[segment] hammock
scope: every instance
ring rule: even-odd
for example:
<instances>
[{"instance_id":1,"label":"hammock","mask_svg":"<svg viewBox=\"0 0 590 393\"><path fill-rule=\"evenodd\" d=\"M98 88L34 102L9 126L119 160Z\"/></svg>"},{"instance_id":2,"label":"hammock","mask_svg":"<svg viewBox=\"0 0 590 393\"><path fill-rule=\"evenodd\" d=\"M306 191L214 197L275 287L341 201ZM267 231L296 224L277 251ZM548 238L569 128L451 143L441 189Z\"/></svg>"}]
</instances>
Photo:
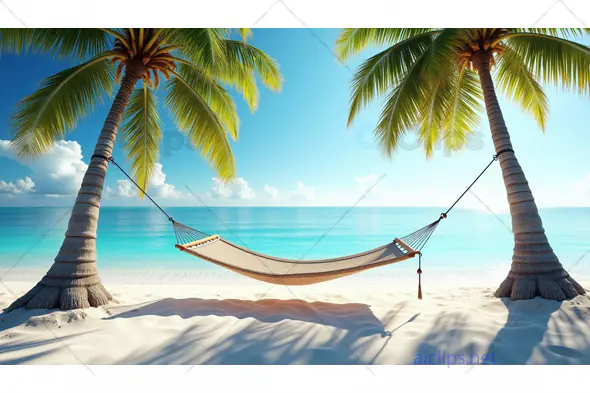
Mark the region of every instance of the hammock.
<instances>
[{"instance_id":1,"label":"hammock","mask_svg":"<svg viewBox=\"0 0 590 393\"><path fill-rule=\"evenodd\" d=\"M315 260L291 260L274 257L255 252L235 244L217 235L209 235L175 221L115 162L113 158L95 154L92 158L101 158L116 165L121 171L173 224L176 237L176 248L191 255L251 278L273 284L290 285L308 285L335 279L370 269L395 263L418 256L418 298L422 299L421 286L421 265L422 249L438 225L492 164L503 152L514 151L510 149L504 149L494 155L492 160L451 206L446 212L441 214L438 219L422 228L402 238L395 238L392 242L365 252L338 258Z\"/></svg>"},{"instance_id":2,"label":"hammock","mask_svg":"<svg viewBox=\"0 0 590 393\"><path fill-rule=\"evenodd\" d=\"M361 271L402 261L420 255L420 251L409 245L406 241L410 242L417 249L435 229L438 221L407 236L404 240L396 238L392 242L368 251L338 258L315 260L294 260L274 257L255 252L235 244L217 235L210 236L179 223L175 222L174 227L177 238L176 248L182 251L240 274L262 281L274 284L289 285L309 285L350 275Z\"/></svg>"}]
</instances>

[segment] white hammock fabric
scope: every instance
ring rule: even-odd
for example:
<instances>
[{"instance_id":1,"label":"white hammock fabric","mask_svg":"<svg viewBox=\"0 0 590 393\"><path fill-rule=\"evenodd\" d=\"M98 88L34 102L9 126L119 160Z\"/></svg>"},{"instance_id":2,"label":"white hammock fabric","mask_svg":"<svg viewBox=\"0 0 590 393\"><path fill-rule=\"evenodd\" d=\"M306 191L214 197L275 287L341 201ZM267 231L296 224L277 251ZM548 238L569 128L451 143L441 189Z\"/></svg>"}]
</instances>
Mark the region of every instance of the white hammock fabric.
<instances>
[{"instance_id":1,"label":"white hammock fabric","mask_svg":"<svg viewBox=\"0 0 590 393\"><path fill-rule=\"evenodd\" d=\"M413 249L403 241L397 238L392 242L365 252L338 258L315 260L293 260L274 257L258 253L239 246L224 239L217 235L183 244L177 244L176 248L182 251L246 276L269 283L285 285L307 285L335 279L369 269L402 261L416 256L420 252Z\"/></svg>"}]
</instances>

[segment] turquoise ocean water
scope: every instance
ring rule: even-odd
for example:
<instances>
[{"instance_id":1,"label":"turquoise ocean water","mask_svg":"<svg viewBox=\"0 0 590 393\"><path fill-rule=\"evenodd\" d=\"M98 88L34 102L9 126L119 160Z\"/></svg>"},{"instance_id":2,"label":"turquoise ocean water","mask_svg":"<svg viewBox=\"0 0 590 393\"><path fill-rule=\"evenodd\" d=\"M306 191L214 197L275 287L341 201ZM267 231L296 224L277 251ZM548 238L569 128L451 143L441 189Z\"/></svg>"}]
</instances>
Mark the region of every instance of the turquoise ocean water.
<instances>
[{"instance_id":1,"label":"turquoise ocean water","mask_svg":"<svg viewBox=\"0 0 590 393\"><path fill-rule=\"evenodd\" d=\"M367 250L412 232L437 218L441 211L437 208L355 208L346 213L349 208L291 208L240 207L236 208L167 208L168 212L178 221L209 234L219 234L230 240L259 252L287 258L308 259L335 257ZM102 207L98 233L98 255L100 269L130 270L192 270L220 268L180 252L174 248L175 238L171 223L155 208ZM448 218L442 222L424 250L425 261L442 268L465 269L493 268L510 261L512 249L512 237L509 214L495 216L488 213L458 209L452 211ZM0 212L0 272L10 269L49 268L59 248L69 219L69 208L29 208L1 207ZM552 246L566 268L575 264L590 248L590 208L560 208L540 210ZM590 255L577 264L576 270L590 271Z\"/></svg>"}]
</instances>

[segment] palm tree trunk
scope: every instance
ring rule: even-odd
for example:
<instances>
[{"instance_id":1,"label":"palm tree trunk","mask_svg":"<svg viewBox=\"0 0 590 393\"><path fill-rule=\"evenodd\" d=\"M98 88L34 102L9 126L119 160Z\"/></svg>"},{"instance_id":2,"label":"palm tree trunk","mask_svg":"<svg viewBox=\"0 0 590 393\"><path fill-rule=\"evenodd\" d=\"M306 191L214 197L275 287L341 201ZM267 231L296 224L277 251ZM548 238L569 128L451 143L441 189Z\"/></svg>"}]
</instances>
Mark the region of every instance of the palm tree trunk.
<instances>
[{"instance_id":1,"label":"palm tree trunk","mask_svg":"<svg viewBox=\"0 0 590 393\"><path fill-rule=\"evenodd\" d=\"M496 152L505 151L498 157L509 202L515 244L510 272L495 293L496 297L509 297L513 300L529 299L539 296L547 299L560 300L570 299L586 291L564 270L547 239L539 213L529 185L514 153L510 138L496 95L490 71L490 54L486 52L477 52L473 57L474 64L478 70L493 141Z\"/></svg>"},{"instance_id":2,"label":"palm tree trunk","mask_svg":"<svg viewBox=\"0 0 590 393\"><path fill-rule=\"evenodd\" d=\"M108 164L104 157L110 157L112 152L119 125L133 89L142 74L141 66L130 66L127 70L98 139L96 146L76 199L62 245L50 269L37 285L7 308L6 312L22 307L33 309L45 309L58 308L66 310L80 308L97 307L106 304L113 299L101 282L97 271L96 235L101 197Z\"/></svg>"}]
</instances>

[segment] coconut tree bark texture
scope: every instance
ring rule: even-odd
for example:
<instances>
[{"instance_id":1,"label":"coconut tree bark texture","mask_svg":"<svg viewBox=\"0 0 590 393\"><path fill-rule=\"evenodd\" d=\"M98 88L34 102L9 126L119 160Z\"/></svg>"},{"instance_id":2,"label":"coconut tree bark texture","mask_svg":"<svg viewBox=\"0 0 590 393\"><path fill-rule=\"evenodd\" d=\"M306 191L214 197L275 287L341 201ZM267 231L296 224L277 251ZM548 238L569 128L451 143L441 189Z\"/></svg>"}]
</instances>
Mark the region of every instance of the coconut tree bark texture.
<instances>
[{"instance_id":1,"label":"coconut tree bark texture","mask_svg":"<svg viewBox=\"0 0 590 393\"><path fill-rule=\"evenodd\" d=\"M585 293L585 291L564 269L549 243L533 195L523 171L516 157L495 91L490 69L491 53L483 51L473 54L473 62L479 75L493 141L496 152L504 152L498 157L506 190L512 219L512 228L514 235L514 246L511 268L507 276L495 293L497 297L509 297L513 300L529 299L539 295L544 298L558 300L565 300Z\"/></svg>"},{"instance_id":2,"label":"coconut tree bark texture","mask_svg":"<svg viewBox=\"0 0 590 393\"><path fill-rule=\"evenodd\" d=\"M100 203L108 164L107 158L111 156L120 123L134 87L144 72L142 65L138 63L134 66L128 67L120 88L114 100L100 134L89 165L85 174L73 208L64 240L52 266L38 284L9 307L7 311L20 307L48 309L54 308L69 309L96 307L107 304L113 299L102 284L98 275L96 242Z\"/></svg>"}]
</instances>

